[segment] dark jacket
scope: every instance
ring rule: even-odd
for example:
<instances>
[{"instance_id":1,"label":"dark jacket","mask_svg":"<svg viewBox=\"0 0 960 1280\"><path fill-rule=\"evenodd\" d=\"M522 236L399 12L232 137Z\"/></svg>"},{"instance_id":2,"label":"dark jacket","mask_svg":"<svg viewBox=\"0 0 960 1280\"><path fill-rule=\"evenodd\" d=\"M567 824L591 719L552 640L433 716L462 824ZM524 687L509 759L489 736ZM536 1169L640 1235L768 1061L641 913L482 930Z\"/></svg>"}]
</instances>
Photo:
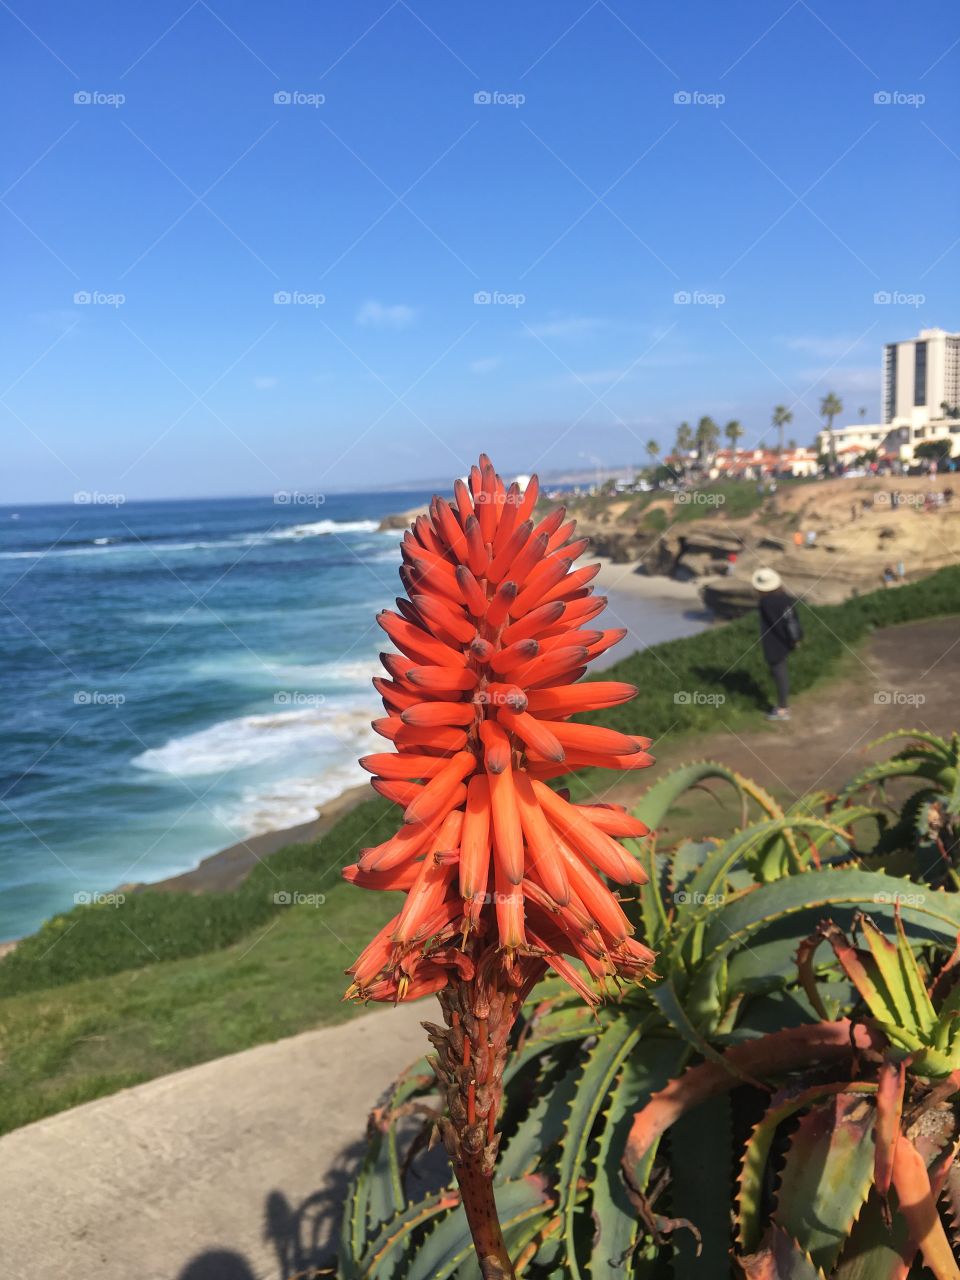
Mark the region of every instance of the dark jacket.
<instances>
[{"instance_id":1,"label":"dark jacket","mask_svg":"<svg viewBox=\"0 0 960 1280\"><path fill-rule=\"evenodd\" d=\"M765 660L770 666L783 660L795 647L799 637L799 627L794 610L795 600L782 589L768 592L759 595L759 612L762 647Z\"/></svg>"}]
</instances>

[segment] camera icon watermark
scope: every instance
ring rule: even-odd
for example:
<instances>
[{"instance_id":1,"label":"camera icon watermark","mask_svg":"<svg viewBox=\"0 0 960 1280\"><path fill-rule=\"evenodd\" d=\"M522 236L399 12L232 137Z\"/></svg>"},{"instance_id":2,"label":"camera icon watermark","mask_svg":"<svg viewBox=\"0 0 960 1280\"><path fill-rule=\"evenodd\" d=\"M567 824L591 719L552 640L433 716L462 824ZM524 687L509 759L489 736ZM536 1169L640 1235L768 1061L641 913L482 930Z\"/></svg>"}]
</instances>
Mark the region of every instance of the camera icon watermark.
<instances>
[{"instance_id":1,"label":"camera icon watermark","mask_svg":"<svg viewBox=\"0 0 960 1280\"><path fill-rule=\"evenodd\" d=\"M689 305L708 306L716 309L725 304L727 299L725 294L717 292L709 292L697 290L678 290L673 295L673 301L675 305Z\"/></svg>"},{"instance_id":2,"label":"camera icon watermark","mask_svg":"<svg viewBox=\"0 0 960 1280\"><path fill-rule=\"evenodd\" d=\"M915 707L922 706L927 702L926 694L898 689L876 690L873 697L874 704L880 706L904 706Z\"/></svg>"},{"instance_id":3,"label":"camera icon watermark","mask_svg":"<svg viewBox=\"0 0 960 1280\"><path fill-rule=\"evenodd\" d=\"M297 906L322 907L326 901L326 896L321 893L303 893L299 891L292 891L283 890L275 892L272 896L273 904L281 906Z\"/></svg>"},{"instance_id":4,"label":"camera icon watermark","mask_svg":"<svg viewBox=\"0 0 960 1280\"><path fill-rule=\"evenodd\" d=\"M905 92L898 90L889 90L885 91L878 91L873 94L873 101L875 105L886 106L907 106L916 109L923 106L926 102L926 95L918 92Z\"/></svg>"},{"instance_id":5,"label":"camera icon watermark","mask_svg":"<svg viewBox=\"0 0 960 1280\"><path fill-rule=\"evenodd\" d=\"M710 93L697 90L681 90L673 93L673 101L675 105L692 106L706 106L716 109L724 105L727 99L725 94L717 92Z\"/></svg>"},{"instance_id":6,"label":"camera icon watermark","mask_svg":"<svg viewBox=\"0 0 960 1280\"><path fill-rule=\"evenodd\" d=\"M325 696L319 693L312 693L293 690L279 690L274 695L273 702L278 706L302 708L319 708L325 704Z\"/></svg>"},{"instance_id":7,"label":"camera icon watermark","mask_svg":"<svg viewBox=\"0 0 960 1280\"><path fill-rule=\"evenodd\" d=\"M916 309L926 304L927 298L925 294L900 291L896 290L891 291L883 290L874 292L873 299L874 305L898 305L911 306Z\"/></svg>"},{"instance_id":8,"label":"camera icon watermark","mask_svg":"<svg viewBox=\"0 0 960 1280\"><path fill-rule=\"evenodd\" d=\"M674 705L720 707L726 703L726 694L699 690L679 690L673 694Z\"/></svg>"},{"instance_id":9,"label":"camera icon watermark","mask_svg":"<svg viewBox=\"0 0 960 1280\"><path fill-rule=\"evenodd\" d=\"M319 507L325 505L325 494L301 491L289 491L283 490L273 493L273 501L274 505L294 506Z\"/></svg>"},{"instance_id":10,"label":"camera icon watermark","mask_svg":"<svg viewBox=\"0 0 960 1280\"><path fill-rule=\"evenodd\" d=\"M719 507L725 504L727 498L723 493L697 490L680 490L673 495L674 505L697 505Z\"/></svg>"},{"instance_id":11,"label":"camera icon watermark","mask_svg":"<svg viewBox=\"0 0 960 1280\"><path fill-rule=\"evenodd\" d=\"M527 300L525 293L511 292L480 290L473 293L473 305L507 306L516 309L525 304Z\"/></svg>"},{"instance_id":12,"label":"camera icon watermark","mask_svg":"<svg viewBox=\"0 0 960 1280\"><path fill-rule=\"evenodd\" d=\"M120 292L114 293L99 291L80 290L73 293L73 304L78 305L94 305L109 306L116 309L125 304L127 299L125 294Z\"/></svg>"},{"instance_id":13,"label":"camera icon watermark","mask_svg":"<svg viewBox=\"0 0 960 1280\"><path fill-rule=\"evenodd\" d=\"M73 502L78 505L98 505L118 507L124 505L126 501L126 495L117 493L102 493L98 491L76 491L73 496Z\"/></svg>"},{"instance_id":14,"label":"camera icon watermark","mask_svg":"<svg viewBox=\"0 0 960 1280\"><path fill-rule=\"evenodd\" d=\"M275 105L288 106L306 106L316 109L324 105L326 101L326 95L318 92L305 92L296 90L278 91L273 94L273 101Z\"/></svg>"},{"instance_id":15,"label":"camera icon watermark","mask_svg":"<svg viewBox=\"0 0 960 1280\"><path fill-rule=\"evenodd\" d=\"M505 92L494 90L496 91L478 91L473 94L473 101L475 105L487 106L488 105L512 107L516 109L524 105L527 99L525 94L517 92Z\"/></svg>"},{"instance_id":16,"label":"camera icon watermark","mask_svg":"<svg viewBox=\"0 0 960 1280\"><path fill-rule=\"evenodd\" d=\"M76 91L73 95L73 101L75 105L92 106L106 106L117 109L126 103L126 95L118 92L108 93L97 91Z\"/></svg>"},{"instance_id":17,"label":"camera icon watermark","mask_svg":"<svg viewBox=\"0 0 960 1280\"><path fill-rule=\"evenodd\" d=\"M79 706L102 706L119 707L124 705L126 701L126 694L95 690L76 690L73 695L73 704Z\"/></svg>"},{"instance_id":18,"label":"camera icon watermark","mask_svg":"<svg viewBox=\"0 0 960 1280\"><path fill-rule=\"evenodd\" d=\"M274 291L273 298L274 305L302 306L316 308L326 304L326 295L319 292L310 292L295 290Z\"/></svg>"},{"instance_id":19,"label":"camera icon watermark","mask_svg":"<svg viewBox=\"0 0 960 1280\"><path fill-rule=\"evenodd\" d=\"M96 891L81 891L74 892L73 899L75 905L104 905L118 907L124 904L127 896L121 892L104 893Z\"/></svg>"}]
</instances>

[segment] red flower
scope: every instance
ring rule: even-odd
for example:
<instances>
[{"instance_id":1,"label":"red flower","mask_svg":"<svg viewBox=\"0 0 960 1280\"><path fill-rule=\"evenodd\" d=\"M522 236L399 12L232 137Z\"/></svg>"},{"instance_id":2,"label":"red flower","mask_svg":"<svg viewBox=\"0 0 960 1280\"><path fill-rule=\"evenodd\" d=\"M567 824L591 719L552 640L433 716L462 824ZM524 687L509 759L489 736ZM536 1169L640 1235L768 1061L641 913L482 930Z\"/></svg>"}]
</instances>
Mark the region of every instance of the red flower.
<instances>
[{"instance_id":1,"label":"red flower","mask_svg":"<svg viewBox=\"0 0 960 1280\"><path fill-rule=\"evenodd\" d=\"M632 937L632 926L603 878L625 885L644 882L644 871L616 838L647 835L647 828L620 806L573 804L547 781L584 765L636 770L652 763L647 739L570 721L571 715L627 701L637 690L623 682L578 682L590 661L623 637L624 631L591 628L606 602L589 585L599 567L572 568L586 546L561 508L534 524L538 482L506 487L484 454L466 483L456 481L454 506L437 497L403 537L401 578L409 596L377 619L399 652L381 655L388 677L374 680L388 714L373 725L393 749L361 759L377 791L403 808L403 824L393 837L364 853L343 875L361 888L405 890L405 905L354 963L349 997L380 1000L408 999L443 989L452 978L472 980L480 952L494 949L516 990L529 988L549 964L591 1003L598 997L569 959L578 959L599 987L611 978L639 979L649 970L654 953Z\"/></svg>"}]
</instances>

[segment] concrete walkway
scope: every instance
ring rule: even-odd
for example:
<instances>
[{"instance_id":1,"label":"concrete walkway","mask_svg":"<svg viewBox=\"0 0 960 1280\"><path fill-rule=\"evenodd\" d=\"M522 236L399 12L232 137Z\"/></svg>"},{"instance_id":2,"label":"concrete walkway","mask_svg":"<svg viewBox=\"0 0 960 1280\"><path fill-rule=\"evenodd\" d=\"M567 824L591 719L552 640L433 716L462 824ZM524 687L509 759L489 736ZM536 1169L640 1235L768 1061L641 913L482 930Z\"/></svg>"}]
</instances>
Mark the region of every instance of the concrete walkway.
<instances>
[{"instance_id":1,"label":"concrete walkway","mask_svg":"<svg viewBox=\"0 0 960 1280\"><path fill-rule=\"evenodd\" d=\"M430 1047L419 1021L433 1016L433 1000L373 1013L339 1027L320 1029L191 1068L42 1120L0 1138L0 1272L6 1280L71 1277L81 1280L285 1280L330 1254L327 1243L337 1230L348 1174L363 1148L368 1113L397 1074Z\"/></svg>"}]
</instances>

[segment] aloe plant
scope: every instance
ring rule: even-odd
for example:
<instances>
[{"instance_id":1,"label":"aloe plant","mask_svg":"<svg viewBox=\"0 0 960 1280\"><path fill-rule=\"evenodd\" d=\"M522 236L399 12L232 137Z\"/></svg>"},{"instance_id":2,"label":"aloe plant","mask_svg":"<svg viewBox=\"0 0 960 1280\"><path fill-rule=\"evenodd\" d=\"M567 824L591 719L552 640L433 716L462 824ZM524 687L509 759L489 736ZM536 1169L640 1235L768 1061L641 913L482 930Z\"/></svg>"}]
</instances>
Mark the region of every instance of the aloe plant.
<instances>
[{"instance_id":1,"label":"aloe plant","mask_svg":"<svg viewBox=\"0 0 960 1280\"><path fill-rule=\"evenodd\" d=\"M960 1137L953 1096L960 1082L960 902L950 877L924 879L917 863L913 794L891 808L890 779L912 780L950 815L954 804L956 743L911 743L883 766L871 766L837 795L817 792L785 809L762 789L719 763L695 762L658 779L638 805L635 817L655 829L692 788L730 786L741 807L736 830L661 847L653 836L631 843L649 878L623 907L658 954L655 979L592 1013L556 978L546 979L524 1007L505 1074L496 1190L506 1245L517 1273L532 1280L743 1276L757 1280L867 1280L960 1277L954 1255L960 1181L953 1159ZM405 1074L372 1125L369 1149L346 1202L339 1265L342 1277L476 1278L470 1238L448 1170L426 1149L434 1126L431 1072L424 1061ZM892 872L906 864L915 878Z\"/></svg>"}]
</instances>

